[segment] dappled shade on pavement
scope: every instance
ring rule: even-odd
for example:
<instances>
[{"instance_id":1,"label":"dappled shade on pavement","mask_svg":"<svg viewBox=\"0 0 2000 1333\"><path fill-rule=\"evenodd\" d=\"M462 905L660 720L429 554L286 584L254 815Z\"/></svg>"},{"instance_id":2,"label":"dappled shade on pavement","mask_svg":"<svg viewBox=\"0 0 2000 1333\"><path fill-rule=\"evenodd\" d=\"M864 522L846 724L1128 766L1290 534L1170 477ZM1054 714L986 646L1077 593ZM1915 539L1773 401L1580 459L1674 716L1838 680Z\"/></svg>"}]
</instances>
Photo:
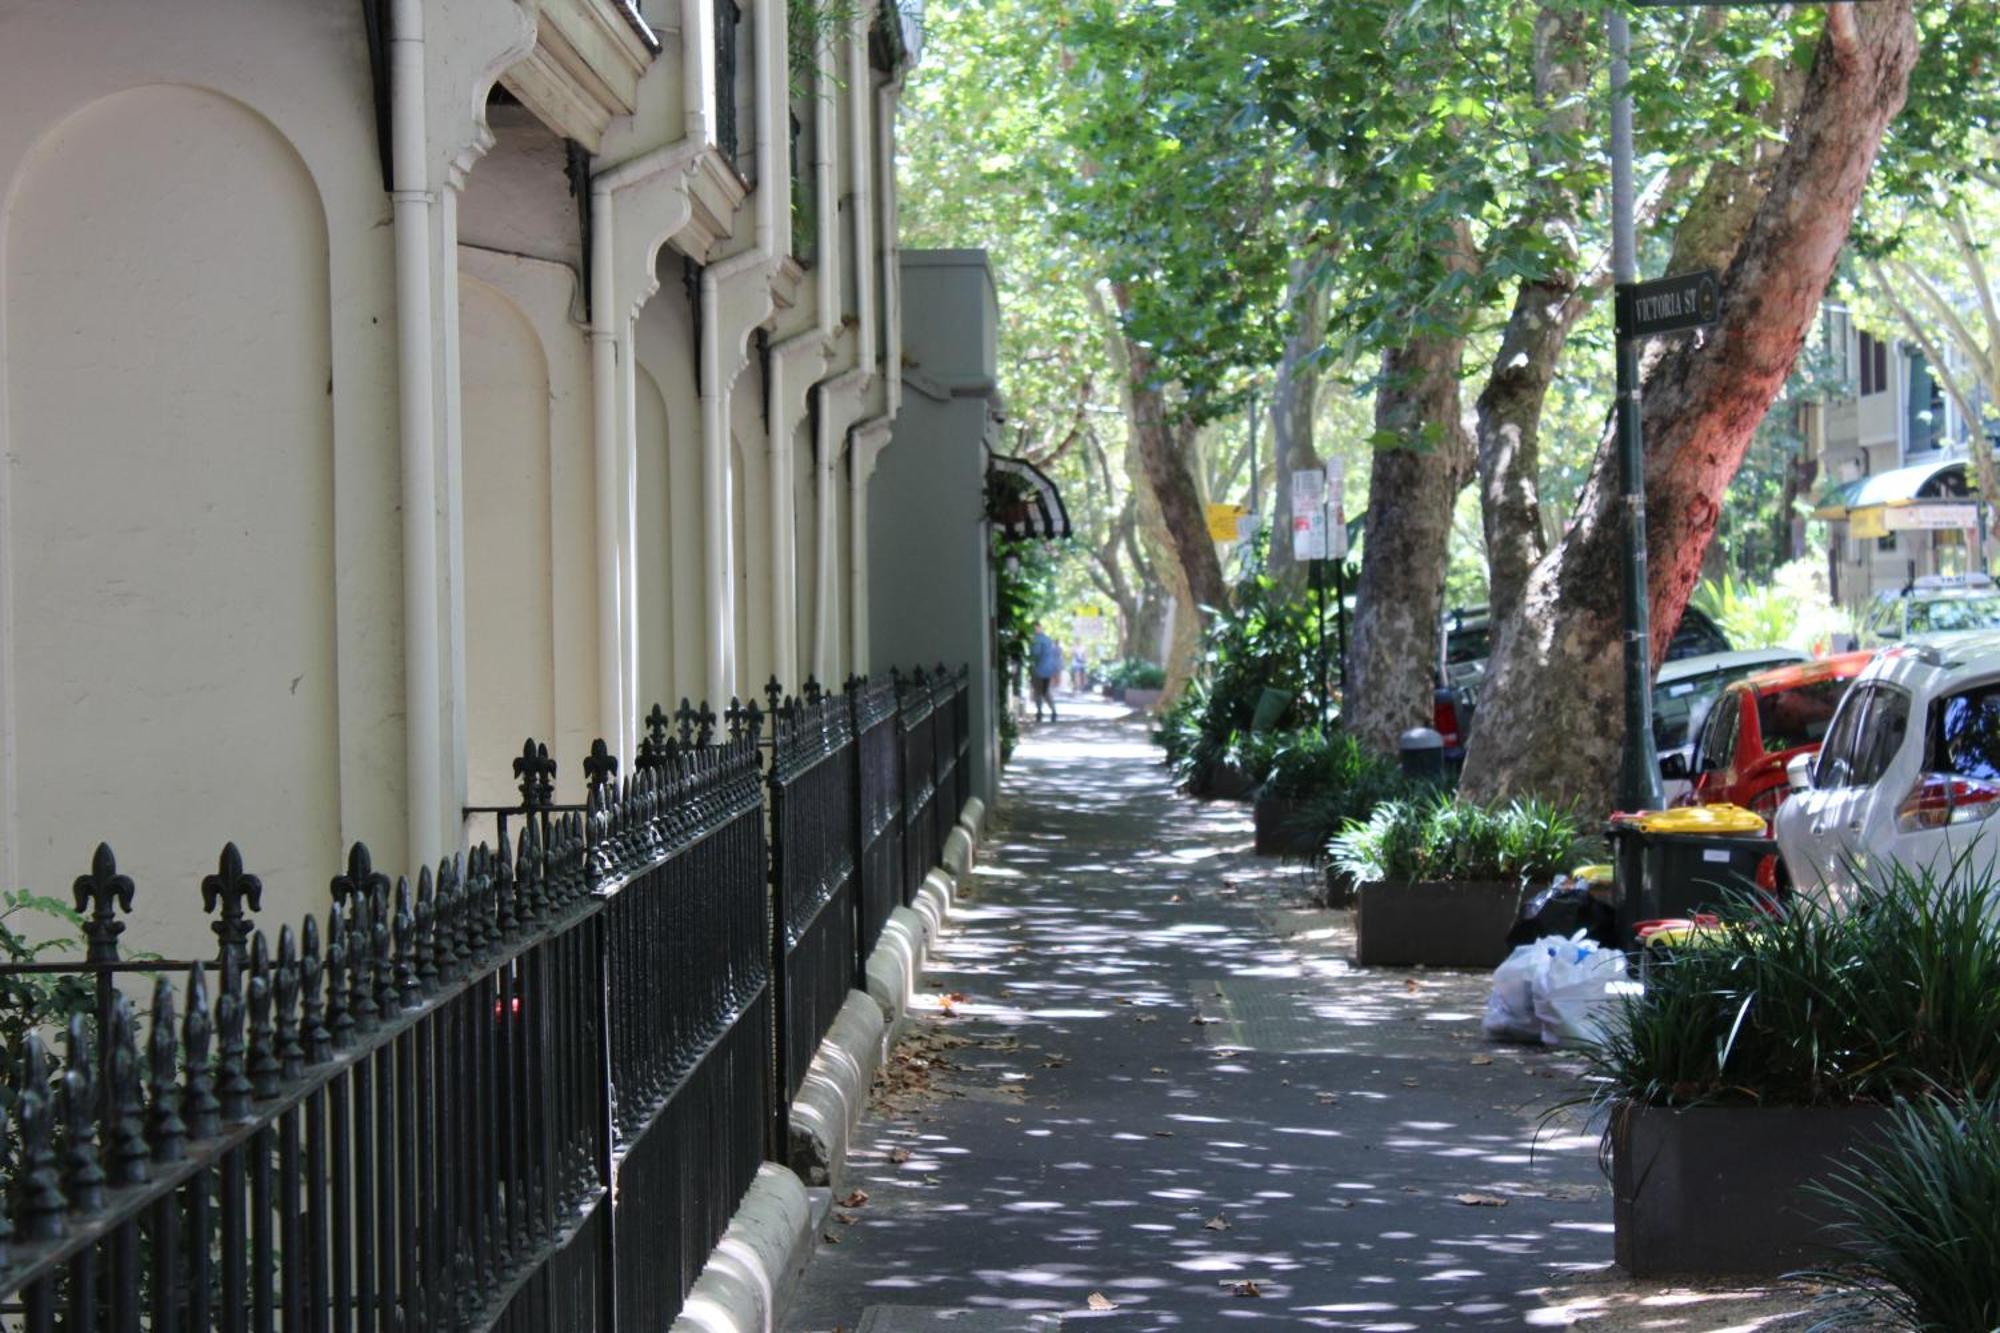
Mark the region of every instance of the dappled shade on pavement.
<instances>
[{"instance_id":1,"label":"dappled shade on pavement","mask_svg":"<svg viewBox=\"0 0 2000 1333\"><path fill-rule=\"evenodd\" d=\"M1345 913L1286 911L1307 905L1304 872L1252 861L1244 808L1196 803L1172 792L1142 729L1117 710L1066 701L1063 723L1029 729L1007 777L1003 819L926 979L918 1036L893 1063L787 1327L797 1333L855 1330L868 1309L880 1333L908 1328L1202 1330L1256 1323L1335 1329L1563 1326L1538 1290L1567 1273L1601 1268L1610 1258L1609 1199L1596 1163L1596 1138L1567 1116L1544 1123L1541 1113L1573 1085L1574 1061L1481 1040L1484 975L1353 969Z\"/></svg>"}]
</instances>

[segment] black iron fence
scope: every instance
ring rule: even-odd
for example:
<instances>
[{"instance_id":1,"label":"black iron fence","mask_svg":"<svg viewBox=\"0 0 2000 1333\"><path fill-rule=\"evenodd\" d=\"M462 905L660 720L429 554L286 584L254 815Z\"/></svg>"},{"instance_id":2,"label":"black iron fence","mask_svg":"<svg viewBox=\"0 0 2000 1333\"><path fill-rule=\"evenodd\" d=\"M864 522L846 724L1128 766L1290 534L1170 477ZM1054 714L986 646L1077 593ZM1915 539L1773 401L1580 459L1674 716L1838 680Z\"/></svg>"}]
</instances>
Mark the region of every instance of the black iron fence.
<instances>
[{"instance_id":1,"label":"black iron fence","mask_svg":"<svg viewBox=\"0 0 2000 1333\"><path fill-rule=\"evenodd\" d=\"M849 700L825 694L810 680L802 698L785 698L775 681L767 688L772 710L772 753L768 776L773 842L771 865L774 958L779 959L780 1028L777 1060L787 1103L803 1081L814 1050L854 984L859 934L855 891L857 758Z\"/></svg>"},{"instance_id":2,"label":"black iron fence","mask_svg":"<svg viewBox=\"0 0 2000 1333\"><path fill-rule=\"evenodd\" d=\"M872 952L893 909L903 901L903 788L901 762L901 729L896 681L887 677L868 680L850 680L846 691L852 712L857 764L857 833L860 913L857 960L865 960ZM864 982L857 971L856 986Z\"/></svg>"},{"instance_id":3,"label":"black iron fence","mask_svg":"<svg viewBox=\"0 0 2000 1333\"><path fill-rule=\"evenodd\" d=\"M902 778L903 854L902 902L906 905L913 901L927 871L939 861L941 847L934 808L937 794L934 733L935 696L921 667L908 680L892 672L897 694L897 720Z\"/></svg>"},{"instance_id":4,"label":"black iron fence","mask_svg":"<svg viewBox=\"0 0 2000 1333\"><path fill-rule=\"evenodd\" d=\"M931 858L946 826L935 810L965 789L964 672L850 683L842 695L773 696L771 736L755 704L715 715L682 705L675 730L658 707L627 777L600 743L585 764L590 799L579 809L553 804L555 764L532 742L516 765L524 803L495 815L500 837L393 884L358 843L332 882L332 907L270 936L255 921L263 887L231 844L200 889L220 944L214 963L123 959L118 943L136 891L104 847L74 888L89 947L85 961L0 967L0 973L67 971L96 979L91 1007L70 1017L59 1058L33 1033L15 1051L0 1116L7 1157L0 1221L0 1326L28 1330L614 1330L670 1323L768 1153L781 1150L784 1112L894 903L910 891L908 839ZM142 1016L113 977L143 969L161 974Z\"/></svg>"}]
</instances>

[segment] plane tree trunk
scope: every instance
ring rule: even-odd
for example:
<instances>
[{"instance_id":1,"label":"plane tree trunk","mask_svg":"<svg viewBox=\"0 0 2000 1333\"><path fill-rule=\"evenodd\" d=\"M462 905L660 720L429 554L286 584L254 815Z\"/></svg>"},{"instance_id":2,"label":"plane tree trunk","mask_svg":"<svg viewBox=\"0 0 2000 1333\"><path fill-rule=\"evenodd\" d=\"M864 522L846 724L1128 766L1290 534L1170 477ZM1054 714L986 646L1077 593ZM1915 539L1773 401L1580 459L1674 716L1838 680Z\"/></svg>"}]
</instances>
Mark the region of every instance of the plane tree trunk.
<instances>
[{"instance_id":1,"label":"plane tree trunk","mask_svg":"<svg viewBox=\"0 0 2000 1333\"><path fill-rule=\"evenodd\" d=\"M1754 432L1796 360L1846 236L1881 138L1904 99L1917 50L1910 0L1885 0L1875 5L1831 5L1788 142L1723 278L1721 319L1700 348L1690 342L1661 357L1645 386L1644 420L1652 655L1658 662L1698 577L1722 500ZM1614 448L1607 436L1565 537L1531 574L1520 623L1502 638L1490 669L1460 789L1478 800L1534 793L1602 810L1610 803L1622 742L1618 483Z\"/></svg>"}]
</instances>

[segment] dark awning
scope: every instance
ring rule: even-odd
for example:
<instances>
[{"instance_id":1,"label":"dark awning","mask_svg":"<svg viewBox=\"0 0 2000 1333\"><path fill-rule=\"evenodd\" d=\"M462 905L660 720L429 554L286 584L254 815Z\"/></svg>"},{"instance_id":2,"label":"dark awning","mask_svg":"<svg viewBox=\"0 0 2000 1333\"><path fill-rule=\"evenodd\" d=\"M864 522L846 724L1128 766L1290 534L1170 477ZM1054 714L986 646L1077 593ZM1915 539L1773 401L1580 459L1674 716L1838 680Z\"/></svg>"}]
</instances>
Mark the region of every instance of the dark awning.
<instances>
[{"instance_id":1,"label":"dark awning","mask_svg":"<svg viewBox=\"0 0 2000 1333\"><path fill-rule=\"evenodd\" d=\"M1963 459L1937 461L1907 466L1827 487L1818 498L1813 517L1836 520L1848 518L1851 511L1871 507L1905 505L1922 500L1956 501L1969 499L1967 465Z\"/></svg>"},{"instance_id":2,"label":"dark awning","mask_svg":"<svg viewBox=\"0 0 2000 1333\"><path fill-rule=\"evenodd\" d=\"M995 524L1009 540L1069 538L1072 534L1071 523L1058 489L1047 475L1027 460L990 454L987 479L989 512Z\"/></svg>"}]
</instances>

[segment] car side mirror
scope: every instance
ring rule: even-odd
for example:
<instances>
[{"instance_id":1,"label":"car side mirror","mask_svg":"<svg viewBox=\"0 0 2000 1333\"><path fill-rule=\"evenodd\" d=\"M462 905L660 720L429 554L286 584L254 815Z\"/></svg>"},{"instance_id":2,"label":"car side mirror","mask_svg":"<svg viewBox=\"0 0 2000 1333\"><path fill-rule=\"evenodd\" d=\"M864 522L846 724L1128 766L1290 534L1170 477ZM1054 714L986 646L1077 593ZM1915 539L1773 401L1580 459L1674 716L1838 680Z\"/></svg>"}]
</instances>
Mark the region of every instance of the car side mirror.
<instances>
[{"instance_id":1,"label":"car side mirror","mask_svg":"<svg viewBox=\"0 0 2000 1333\"><path fill-rule=\"evenodd\" d=\"M1660 774L1663 779L1674 780L1686 780L1690 775L1686 754L1676 751L1662 756L1659 761Z\"/></svg>"},{"instance_id":2,"label":"car side mirror","mask_svg":"<svg viewBox=\"0 0 2000 1333\"><path fill-rule=\"evenodd\" d=\"M1801 791L1810 790L1814 784L1814 770L1817 753L1804 753L1793 757L1786 765L1786 777L1789 788L1793 791Z\"/></svg>"}]
</instances>

